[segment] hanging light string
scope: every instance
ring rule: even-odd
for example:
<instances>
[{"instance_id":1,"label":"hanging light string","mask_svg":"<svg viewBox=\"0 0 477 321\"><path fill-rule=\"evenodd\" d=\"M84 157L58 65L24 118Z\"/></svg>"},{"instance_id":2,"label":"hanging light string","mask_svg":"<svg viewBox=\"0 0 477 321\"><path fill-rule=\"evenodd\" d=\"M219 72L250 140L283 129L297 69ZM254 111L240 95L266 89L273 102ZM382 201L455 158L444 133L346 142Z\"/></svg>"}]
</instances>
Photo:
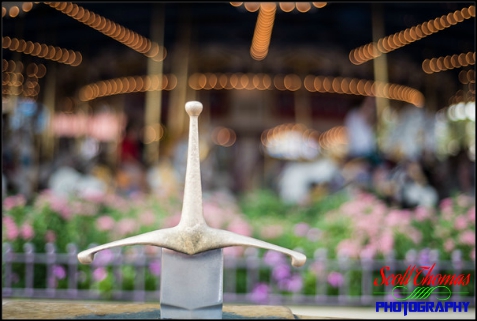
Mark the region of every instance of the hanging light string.
<instances>
[{"instance_id":1,"label":"hanging light string","mask_svg":"<svg viewBox=\"0 0 477 321\"><path fill-rule=\"evenodd\" d=\"M302 79L297 74L289 74L285 75L279 74L273 77L267 74L260 73L256 74L250 73L194 73L189 78L188 83L190 88L194 90L229 90L233 89L242 90L265 90L296 91L303 87L310 92L341 94L384 97L395 100L403 101L421 108L424 104L424 95L416 89L406 86L397 84L377 82L377 81L352 78L308 75ZM100 81L83 87L79 90L79 97L81 101L89 101L101 97L134 92L142 92L156 90L173 90L177 83L177 77L172 74L163 76L161 87L157 76L148 76L126 77Z\"/></svg>"},{"instance_id":2,"label":"hanging light string","mask_svg":"<svg viewBox=\"0 0 477 321\"><path fill-rule=\"evenodd\" d=\"M277 6L275 2L230 2L231 5L235 7L239 7L243 5L247 11L252 12L258 11L258 15L256 25L255 27L250 50L250 54L253 59L258 61L262 60L267 56L269 48L271 36L273 28ZM324 2L279 2L278 7L285 12L290 12L295 9L298 11L303 13L311 10L312 5L317 8L323 8L328 3Z\"/></svg>"},{"instance_id":3,"label":"hanging light string","mask_svg":"<svg viewBox=\"0 0 477 321\"><path fill-rule=\"evenodd\" d=\"M47 70L43 64L29 63L25 68L21 61L16 61L3 59L2 64L2 94L7 95L30 97L36 99L40 91L39 79L45 77Z\"/></svg>"},{"instance_id":4,"label":"hanging light string","mask_svg":"<svg viewBox=\"0 0 477 321\"><path fill-rule=\"evenodd\" d=\"M43 2L47 5L73 18L115 40L121 43L155 61L160 61L164 60L167 54L166 48L124 27L78 5L70 2Z\"/></svg>"},{"instance_id":5,"label":"hanging light string","mask_svg":"<svg viewBox=\"0 0 477 321\"><path fill-rule=\"evenodd\" d=\"M475 65L475 52L466 52L468 53L455 54L451 56L449 55L442 57L435 58L429 59L425 59L422 64L422 68L425 73L430 74L443 71L464 67L471 65Z\"/></svg>"},{"instance_id":6,"label":"hanging light string","mask_svg":"<svg viewBox=\"0 0 477 321\"><path fill-rule=\"evenodd\" d=\"M22 39L12 38L6 36L2 38L2 48L42 58L73 66L78 66L82 61L82 56L80 52L67 49L39 43L38 42L26 41Z\"/></svg>"},{"instance_id":7,"label":"hanging light string","mask_svg":"<svg viewBox=\"0 0 477 321\"><path fill-rule=\"evenodd\" d=\"M290 12L295 9L300 12L303 13L307 12L312 9L312 4L316 8L322 8L327 5L327 2L279 2L278 7L284 12ZM250 12L254 12L258 10L263 3L257 2L230 2L231 5L235 7L239 7L243 5L246 10Z\"/></svg>"},{"instance_id":8,"label":"hanging light string","mask_svg":"<svg viewBox=\"0 0 477 321\"><path fill-rule=\"evenodd\" d=\"M7 17L14 18L18 17L23 13L30 12L33 7L33 3L31 2L23 2L21 6L16 5L14 5L19 3L17 2L13 2L11 3L7 3L3 5L2 6L2 18ZM36 5L39 2L35 2ZM8 17L7 15L8 12Z\"/></svg>"},{"instance_id":9,"label":"hanging light string","mask_svg":"<svg viewBox=\"0 0 477 321\"><path fill-rule=\"evenodd\" d=\"M275 18L276 6L274 3L262 3L260 6L251 46L250 51L251 57L256 60L262 60L266 57L270 43L271 36Z\"/></svg>"},{"instance_id":10,"label":"hanging light string","mask_svg":"<svg viewBox=\"0 0 477 321\"><path fill-rule=\"evenodd\" d=\"M472 5L468 7L461 9L423 23L385 37L380 39L376 42L369 43L354 49L350 51L349 56L351 63L358 65L390 52L418 40L426 37L439 31L450 27L467 19L475 18L475 6Z\"/></svg>"}]
</instances>

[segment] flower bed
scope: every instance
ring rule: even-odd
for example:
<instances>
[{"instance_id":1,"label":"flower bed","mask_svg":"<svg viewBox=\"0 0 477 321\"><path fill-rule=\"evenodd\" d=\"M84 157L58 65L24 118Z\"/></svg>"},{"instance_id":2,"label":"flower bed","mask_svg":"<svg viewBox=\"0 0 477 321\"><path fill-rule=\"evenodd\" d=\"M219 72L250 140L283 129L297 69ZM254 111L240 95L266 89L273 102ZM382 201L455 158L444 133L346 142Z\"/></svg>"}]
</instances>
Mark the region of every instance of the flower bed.
<instances>
[{"instance_id":1,"label":"flower bed","mask_svg":"<svg viewBox=\"0 0 477 321\"><path fill-rule=\"evenodd\" d=\"M284 204L272 191L259 190L237 199L226 193L204 193L203 201L204 215L210 226L257 238L285 247L302 251L312 260L317 249L325 249L329 259L350 258L384 259L392 254L398 259L405 259L409 250L438 249L440 260L451 260L451 251L460 250L463 260L475 261L475 199L464 195L459 195L443 200L437 208L417 208L411 211L390 207L372 194L360 192L344 192L331 195L308 206ZM27 204L21 195L9 196L3 200L2 230L2 241L11 244L13 252L22 252L26 243L33 244L36 252L44 252L46 243L55 243L59 253L66 252L68 243L74 243L80 251L93 244L100 244L157 229L175 226L179 221L182 204L180 197L159 198L155 195L139 195L127 199L114 195L102 195L64 198L45 190L38 195L32 204ZM315 294L317 278L325 279L329 287L328 294L333 294L344 283L344 275L336 269L321 270L317 264L309 264L306 270L293 269L285 256L269 251L258 251L268 269L262 271L251 292L254 301L259 302L265 300L270 292ZM108 298L114 285L113 269L104 267L112 254L108 250L97 256L92 272L89 266L79 265L78 287L98 289ZM146 275L146 290L157 290L157 278L160 274L160 261L154 260L149 263ZM58 264L52 271L57 289L67 288L66 267ZM121 270L124 289L134 289L135 272L133 266L126 266ZM224 248L225 256L245 257L245 249L241 247ZM46 287L39 282L47 276L46 268L37 266L35 271L37 283L34 287ZM25 283L20 274L12 280L14 287L23 287ZM150 254L156 254L159 249L148 245L144 250ZM361 293L359 281L351 292ZM237 284L238 292L248 291L242 285ZM244 279L238 275L237 283ZM22 263L16 263L19 270ZM270 283L277 285L271 289Z\"/></svg>"}]
</instances>

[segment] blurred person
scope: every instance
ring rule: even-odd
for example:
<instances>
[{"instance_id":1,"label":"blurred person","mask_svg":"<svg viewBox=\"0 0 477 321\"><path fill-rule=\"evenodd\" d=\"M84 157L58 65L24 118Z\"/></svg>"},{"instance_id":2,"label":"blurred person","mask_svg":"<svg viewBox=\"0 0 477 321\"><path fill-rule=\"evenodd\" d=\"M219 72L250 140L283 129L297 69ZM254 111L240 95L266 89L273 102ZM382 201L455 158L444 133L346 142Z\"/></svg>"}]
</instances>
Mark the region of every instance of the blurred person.
<instances>
[{"instance_id":1,"label":"blurred person","mask_svg":"<svg viewBox=\"0 0 477 321\"><path fill-rule=\"evenodd\" d=\"M180 185L178 179L178 174L173 165L171 158L167 156L161 156L159 161L148 169L146 174L146 178L148 186L151 192L163 198L172 197L178 196L180 192Z\"/></svg>"},{"instance_id":2,"label":"blurred person","mask_svg":"<svg viewBox=\"0 0 477 321\"><path fill-rule=\"evenodd\" d=\"M392 205L395 200L396 189L396 185L391 179L392 174L395 167L396 167L396 163L389 159L384 159L382 163L377 166L372 173L371 179L372 181L371 185L374 193L380 198L388 205Z\"/></svg>"},{"instance_id":3,"label":"blurred person","mask_svg":"<svg viewBox=\"0 0 477 321\"><path fill-rule=\"evenodd\" d=\"M137 193L145 192L147 186L144 166L142 160L142 149L139 128L134 124L130 122L126 126L124 135L119 146L119 164L117 174L116 176L117 190L120 194L127 196Z\"/></svg>"},{"instance_id":4,"label":"blurred person","mask_svg":"<svg viewBox=\"0 0 477 321\"><path fill-rule=\"evenodd\" d=\"M450 187L452 192L456 192L463 193L469 195L474 195L475 191L475 162L471 161L468 155L467 149L465 147L461 147L457 153L449 159L450 172L454 173L454 177L450 179L451 183Z\"/></svg>"},{"instance_id":5,"label":"blurred person","mask_svg":"<svg viewBox=\"0 0 477 321\"><path fill-rule=\"evenodd\" d=\"M364 98L360 104L349 111L345 117L344 124L347 130L348 148L348 159L357 158L365 158L372 161L375 158L377 151L375 126L376 122L376 98L368 96Z\"/></svg>"},{"instance_id":6,"label":"blurred person","mask_svg":"<svg viewBox=\"0 0 477 321\"><path fill-rule=\"evenodd\" d=\"M391 156L397 161L406 160L404 159L415 160L422 159L425 154L425 158L436 152L435 131L433 124L434 115L430 115L422 108L418 108L414 105L406 104L399 111L392 129L385 138L385 152Z\"/></svg>"},{"instance_id":7,"label":"blurred person","mask_svg":"<svg viewBox=\"0 0 477 321\"><path fill-rule=\"evenodd\" d=\"M304 204L308 203L314 199L322 198L324 192L328 193L341 178L338 164L332 158L323 156L316 160L307 162L297 161L291 161L286 164L279 176L278 187L280 197L285 202L295 204Z\"/></svg>"},{"instance_id":8,"label":"blurred person","mask_svg":"<svg viewBox=\"0 0 477 321\"><path fill-rule=\"evenodd\" d=\"M364 190L368 191L372 189L372 175L373 169L370 162L367 158L354 158L345 162L341 167L341 173L348 188Z\"/></svg>"},{"instance_id":9,"label":"blurred person","mask_svg":"<svg viewBox=\"0 0 477 321\"><path fill-rule=\"evenodd\" d=\"M443 160L439 160L435 153L427 150L424 150L420 158L420 162L423 172L427 179L429 184L436 190L439 201L450 196L452 187L450 183L451 177L456 176L450 173L452 172L450 171L448 159Z\"/></svg>"},{"instance_id":10,"label":"blurred person","mask_svg":"<svg viewBox=\"0 0 477 321\"><path fill-rule=\"evenodd\" d=\"M129 122L125 129L125 133L120 144L120 164L127 163L139 163L141 160L141 149L139 135L139 130L136 126Z\"/></svg>"},{"instance_id":11,"label":"blurred person","mask_svg":"<svg viewBox=\"0 0 477 321\"><path fill-rule=\"evenodd\" d=\"M419 162L414 160L406 160L397 165L391 176L392 183L394 184L394 202L402 208L414 208L419 206L428 207L432 207L437 205L439 198L436 189L430 185Z\"/></svg>"}]
</instances>

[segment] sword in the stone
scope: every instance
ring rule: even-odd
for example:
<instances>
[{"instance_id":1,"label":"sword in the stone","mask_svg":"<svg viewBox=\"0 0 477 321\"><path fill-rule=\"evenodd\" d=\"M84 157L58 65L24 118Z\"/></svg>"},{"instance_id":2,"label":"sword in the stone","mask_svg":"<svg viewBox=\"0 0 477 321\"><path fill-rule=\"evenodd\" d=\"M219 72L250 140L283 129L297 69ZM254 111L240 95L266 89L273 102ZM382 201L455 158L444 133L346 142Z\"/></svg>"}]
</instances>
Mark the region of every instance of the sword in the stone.
<instances>
[{"instance_id":1,"label":"sword in the stone","mask_svg":"<svg viewBox=\"0 0 477 321\"><path fill-rule=\"evenodd\" d=\"M185 104L186 111L190 117L188 151L182 211L180 221L177 225L171 228L160 229L108 243L88 249L79 253L78 258L81 263L86 264L92 263L95 253L102 250L118 247L133 245L150 245L162 247L161 266L160 299L160 315L162 319L171 318L176 319L218 319L222 318L223 298L223 248L234 246L247 246L277 251L290 256L292 265L298 267L303 265L307 257L302 253L229 231L212 228L207 225L203 214L198 131L198 118L203 108L202 104L197 101L190 101Z\"/></svg>"}]
</instances>

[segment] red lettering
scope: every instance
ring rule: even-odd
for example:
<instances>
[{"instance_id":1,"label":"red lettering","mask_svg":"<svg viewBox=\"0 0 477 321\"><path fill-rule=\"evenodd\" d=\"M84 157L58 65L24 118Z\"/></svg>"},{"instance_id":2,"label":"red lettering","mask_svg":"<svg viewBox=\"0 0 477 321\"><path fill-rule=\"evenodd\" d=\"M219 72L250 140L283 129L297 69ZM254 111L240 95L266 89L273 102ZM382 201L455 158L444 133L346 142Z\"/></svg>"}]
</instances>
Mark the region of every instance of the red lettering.
<instances>
[{"instance_id":1,"label":"red lettering","mask_svg":"<svg viewBox=\"0 0 477 321\"><path fill-rule=\"evenodd\" d=\"M385 266L381 268L380 272L382 279L381 283L379 285L378 282L378 278L375 279L373 283L376 286L383 285L383 284L387 286L388 285L389 285L387 277L386 279L385 270L389 270L390 268L389 266Z\"/></svg>"},{"instance_id":2,"label":"red lettering","mask_svg":"<svg viewBox=\"0 0 477 321\"><path fill-rule=\"evenodd\" d=\"M416 272L416 276L414 278L414 282L413 282L415 286L418 286L419 285L418 278L422 271L423 270L419 270Z\"/></svg>"},{"instance_id":3,"label":"red lettering","mask_svg":"<svg viewBox=\"0 0 477 321\"><path fill-rule=\"evenodd\" d=\"M464 286L468 284L470 281L470 274L467 274L467 275L462 283L463 286L464 284Z\"/></svg>"},{"instance_id":4,"label":"red lettering","mask_svg":"<svg viewBox=\"0 0 477 321\"><path fill-rule=\"evenodd\" d=\"M396 284L402 285L403 281L402 275L400 274L398 274L393 276L392 284L393 286L398 285Z\"/></svg>"}]
</instances>

